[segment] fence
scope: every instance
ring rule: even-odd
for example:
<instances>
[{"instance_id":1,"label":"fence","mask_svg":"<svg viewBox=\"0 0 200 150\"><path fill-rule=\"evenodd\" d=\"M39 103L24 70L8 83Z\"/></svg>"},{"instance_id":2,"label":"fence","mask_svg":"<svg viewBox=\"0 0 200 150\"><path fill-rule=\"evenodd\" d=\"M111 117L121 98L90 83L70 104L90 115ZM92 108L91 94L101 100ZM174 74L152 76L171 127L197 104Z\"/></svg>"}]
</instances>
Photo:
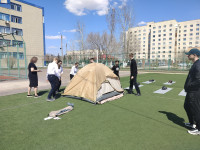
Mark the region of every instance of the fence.
<instances>
[{"instance_id":1,"label":"fence","mask_svg":"<svg viewBox=\"0 0 200 150\"><path fill-rule=\"evenodd\" d=\"M7 48L6 46L6 52L4 49L4 52L0 52L0 80L5 80L3 76L18 78L27 78L28 72L27 67L31 58L34 56L30 55L26 55L26 52L25 43L23 43L23 48L20 48L18 44L15 48L16 51L14 53L13 48L13 46L11 51L8 46ZM151 58L151 55L156 55L157 57L149 59L148 60L148 56L143 56L143 58L137 58L141 55L136 54L135 57L137 64L139 70L155 70L178 71L182 71L189 70L192 64L188 59L184 53L179 53L176 58L166 58L168 59L163 58L163 59L159 58L160 54L161 53L157 54L151 54L150 56ZM121 70L126 69L128 69L130 65L130 61L127 53L123 53L119 54L104 54L98 55L98 59L96 55L91 55L85 54L79 55L81 54L66 55L62 58L63 57L59 57L63 62L63 67L71 67L76 63L74 62L79 62L79 67L82 67L88 64L89 64L89 60L90 58L94 58L95 62L103 63L109 67L113 66L116 60L119 60L119 62ZM40 56L35 55L38 57L38 61L36 65L38 67L43 67L47 66L50 62L52 62L54 57L56 57L52 55ZM176 55L171 53L170 54L160 55L163 56L167 56L171 55L172 57Z\"/></svg>"}]
</instances>

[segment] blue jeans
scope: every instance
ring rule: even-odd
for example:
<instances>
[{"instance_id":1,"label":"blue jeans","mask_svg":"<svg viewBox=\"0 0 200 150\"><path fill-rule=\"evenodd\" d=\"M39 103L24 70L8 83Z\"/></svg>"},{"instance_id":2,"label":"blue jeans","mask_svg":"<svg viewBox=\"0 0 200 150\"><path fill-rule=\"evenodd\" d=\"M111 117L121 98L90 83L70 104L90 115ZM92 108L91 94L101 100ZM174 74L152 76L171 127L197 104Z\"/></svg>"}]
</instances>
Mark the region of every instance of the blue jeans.
<instances>
[{"instance_id":1,"label":"blue jeans","mask_svg":"<svg viewBox=\"0 0 200 150\"><path fill-rule=\"evenodd\" d=\"M48 75L48 79L51 85L51 89L48 95L48 99L51 99L52 95L54 98L56 94L56 90L58 89L59 84L59 80L57 76L53 75Z\"/></svg>"}]
</instances>

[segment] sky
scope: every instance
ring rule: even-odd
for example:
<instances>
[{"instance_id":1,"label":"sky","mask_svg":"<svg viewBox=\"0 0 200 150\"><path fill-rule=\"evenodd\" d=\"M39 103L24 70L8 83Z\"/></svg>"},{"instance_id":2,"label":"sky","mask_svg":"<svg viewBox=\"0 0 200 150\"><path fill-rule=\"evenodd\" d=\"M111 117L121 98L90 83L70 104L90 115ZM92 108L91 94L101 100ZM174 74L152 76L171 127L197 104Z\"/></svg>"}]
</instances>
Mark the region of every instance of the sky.
<instances>
[{"instance_id":1,"label":"sky","mask_svg":"<svg viewBox=\"0 0 200 150\"><path fill-rule=\"evenodd\" d=\"M124 5L128 5L132 4L134 9L133 11L135 16L135 26L139 25L143 25L147 22L158 22L162 21L175 19L179 22L190 20L200 19L200 0L25 0L25 1L44 7L45 15L45 31L46 53L49 53L57 55L61 53L60 49L61 45L60 32L63 36L63 48L64 52L69 51L72 44L77 42L77 38L78 34L76 31L76 27L77 21L84 23L85 27L85 33L96 32L104 33L103 32L108 30L108 26L106 21L106 17L107 11L109 7L115 5L116 7L120 7ZM67 42L67 48L65 47Z\"/></svg>"}]
</instances>

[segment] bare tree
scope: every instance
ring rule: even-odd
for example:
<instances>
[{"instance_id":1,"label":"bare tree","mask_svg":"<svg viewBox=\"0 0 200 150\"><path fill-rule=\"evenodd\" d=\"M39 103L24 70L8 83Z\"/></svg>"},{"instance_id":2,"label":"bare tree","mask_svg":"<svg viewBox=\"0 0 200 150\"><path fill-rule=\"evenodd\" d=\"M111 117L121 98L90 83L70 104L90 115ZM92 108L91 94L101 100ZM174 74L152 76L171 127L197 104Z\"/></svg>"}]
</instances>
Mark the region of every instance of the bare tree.
<instances>
[{"instance_id":1,"label":"bare tree","mask_svg":"<svg viewBox=\"0 0 200 150\"><path fill-rule=\"evenodd\" d=\"M78 32L79 36L79 42L80 40L79 44L80 43L79 47L80 45L80 50L82 50L82 51L85 49L84 42L85 37L84 39L85 35L84 37L85 34L84 31L85 33L85 27L84 23L83 23L79 21L77 23L76 31Z\"/></svg>"},{"instance_id":2,"label":"bare tree","mask_svg":"<svg viewBox=\"0 0 200 150\"><path fill-rule=\"evenodd\" d=\"M118 10L117 15L118 21L121 27L122 31L122 36L123 46L122 44L123 51L128 53L129 52L126 46L127 45L126 40L126 32L131 26L132 28L134 24L134 20L133 7L132 5L125 5L121 6Z\"/></svg>"},{"instance_id":3,"label":"bare tree","mask_svg":"<svg viewBox=\"0 0 200 150\"><path fill-rule=\"evenodd\" d=\"M99 33L94 33L92 32L88 34L87 37L87 41L89 49L97 49L99 53L102 51L102 44L101 40L102 42L101 37Z\"/></svg>"}]
</instances>

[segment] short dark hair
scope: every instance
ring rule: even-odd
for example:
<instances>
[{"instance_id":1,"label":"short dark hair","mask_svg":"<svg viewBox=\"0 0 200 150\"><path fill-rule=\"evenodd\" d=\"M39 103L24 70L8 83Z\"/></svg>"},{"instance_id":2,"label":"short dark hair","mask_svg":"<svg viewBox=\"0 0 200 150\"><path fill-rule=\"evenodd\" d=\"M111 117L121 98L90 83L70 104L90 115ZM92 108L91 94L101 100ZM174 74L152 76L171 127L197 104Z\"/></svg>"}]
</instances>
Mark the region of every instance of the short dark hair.
<instances>
[{"instance_id":1,"label":"short dark hair","mask_svg":"<svg viewBox=\"0 0 200 150\"><path fill-rule=\"evenodd\" d=\"M114 61L117 62L119 63L119 60Z\"/></svg>"},{"instance_id":2,"label":"short dark hair","mask_svg":"<svg viewBox=\"0 0 200 150\"><path fill-rule=\"evenodd\" d=\"M38 59L38 58L34 56L34 57L31 58L30 63L36 63Z\"/></svg>"},{"instance_id":3,"label":"short dark hair","mask_svg":"<svg viewBox=\"0 0 200 150\"><path fill-rule=\"evenodd\" d=\"M133 53L130 53L129 56L132 57L133 57Z\"/></svg>"},{"instance_id":4,"label":"short dark hair","mask_svg":"<svg viewBox=\"0 0 200 150\"><path fill-rule=\"evenodd\" d=\"M63 62L61 61L63 60L58 60L58 62L57 63Z\"/></svg>"},{"instance_id":5,"label":"short dark hair","mask_svg":"<svg viewBox=\"0 0 200 150\"><path fill-rule=\"evenodd\" d=\"M80 63L76 62L75 65L76 65Z\"/></svg>"},{"instance_id":6,"label":"short dark hair","mask_svg":"<svg viewBox=\"0 0 200 150\"><path fill-rule=\"evenodd\" d=\"M94 60L94 58L90 58L90 60Z\"/></svg>"}]
</instances>

